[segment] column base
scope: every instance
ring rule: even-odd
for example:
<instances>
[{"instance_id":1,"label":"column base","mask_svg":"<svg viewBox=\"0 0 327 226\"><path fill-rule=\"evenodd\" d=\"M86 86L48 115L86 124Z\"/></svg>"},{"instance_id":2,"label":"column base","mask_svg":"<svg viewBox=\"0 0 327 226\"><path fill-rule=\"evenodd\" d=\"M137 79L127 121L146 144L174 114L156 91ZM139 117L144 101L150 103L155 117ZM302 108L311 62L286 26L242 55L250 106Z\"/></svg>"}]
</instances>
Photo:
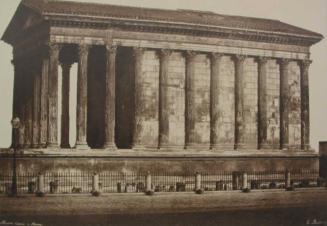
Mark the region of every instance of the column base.
<instances>
[{"instance_id":1,"label":"column base","mask_svg":"<svg viewBox=\"0 0 327 226\"><path fill-rule=\"evenodd\" d=\"M33 144L32 143L31 148L40 148L40 145L38 144Z\"/></svg>"},{"instance_id":2,"label":"column base","mask_svg":"<svg viewBox=\"0 0 327 226\"><path fill-rule=\"evenodd\" d=\"M41 148L47 148L47 144L46 143L42 143L38 146Z\"/></svg>"},{"instance_id":3,"label":"column base","mask_svg":"<svg viewBox=\"0 0 327 226\"><path fill-rule=\"evenodd\" d=\"M186 144L185 147L186 150L203 151L207 151L210 150L210 145L208 144L204 144L188 143L190 144Z\"/></svg>"},{"instance_id":4,"label":"column base","mask_svg":"<svg viewBox=\"0 0 327 226\"><path fill-rule=\"evenodd\" d=\"M71 148L70 144L61 144L60 147L64 149L70 149Z\"/></svg>"},{"instance_id":5,"label":"column base","mask_svg":"<svg viewBox=\"0 0 327 226\"><path fill-rule=\"evenodd\" d=\"M143 145L137 144L133 144L132 147L132 149L138 151L148 149Z\"/></svg>"},{"instance_id":6,"label":"column base","mask_svg":"<svg viewBox=\"0 0 327 226\"><path fill-rule=\"evenodd\" d=\"M313 151L314 149L309 145L311 144L306 144L303 146L302 144L301 148L302 150L307 151Z\"/></svg>"},{"instance_id":7,"label":"column base","mask_svg":"<svg viewBox=\"0 0 327 226\"><path fill-rule=\"evenodd\" d=\"M106 143L103 145L103 149L110 151L114 151L117 150L117 147L115 143Z\"/></svg>"},{"instance_id":8,"label":"column base","mask_svg":"<svg viewBox=\"0 0 327 226\"><path fill-rule=\"evenodd\" d=\"M176 151L180 150L180 151L184 150L184 145L172 145L166 144L164 145L160 145L158 148L158 150L163 151Z\"/></svg>"},{"instance_id":9,"label":"column base","mask_svg":"<svg viewBox=\"0 0 327 226\"><path fill-rule=\"evenodd\" d=\"M87 143L78 143L75 145L75 149L84 150L89 150L90 148Z\"/></svg>"},{"instance_id":10,"label":"column base","mask_svg":"<svg viewBox=\"0 0 327 226\"><path fill-rule=\"evenodd\" d=\"M214 151L221 151L230 150L234 150L234 144L212 144L210 147L211 150Z\"/></svg>"},{"instance_id":11,"label":"column base","mask_svg":"<svg viewBox=\"0 0 327 226\"><path fill-rule=\"evenodd\" d=\"M251 144L241 143L237 143L239 144L235 144L234 147L235 150L242 149L257 149L257 144Z\"/></svg>"},{"instance_id":12,"label":"column base","mask_svg":"<svg viewBox=\"0 0 327 226\"><path fill-rule=\"evenodd\" d=\"M28 149L31 148L31 144L24 144L23 147L24 148Z\"/></svg>"},{"instance_id":13,"label":"column base","mask_svg":"<svg viewBox=\"0 0 327 226\"><path fill-rule=\"evenodd\" d=\"M56 143L49 143L45 146L48 148L58 149L59 147L60 146Z\"/></svg>"}]
</instances>

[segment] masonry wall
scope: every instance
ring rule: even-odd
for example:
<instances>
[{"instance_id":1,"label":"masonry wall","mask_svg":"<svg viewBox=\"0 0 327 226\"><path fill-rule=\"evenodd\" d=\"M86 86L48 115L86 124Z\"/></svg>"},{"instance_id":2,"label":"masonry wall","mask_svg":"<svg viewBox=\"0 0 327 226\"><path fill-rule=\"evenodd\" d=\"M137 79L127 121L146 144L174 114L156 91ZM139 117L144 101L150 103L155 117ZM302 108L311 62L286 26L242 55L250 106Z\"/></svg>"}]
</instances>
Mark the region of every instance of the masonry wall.
<instances>
[{"instance_id":1,"label":"masonry wall","mask_svg":"<svg viewBox=\"0 0 327 226\"><path fill-rule=\"evenodd\" d=\"M219 108L219 126L218 141L220 146L227 149L234 149L234 144L235 112L235 69L233 60L228 56L223 56L221 60L220 65L218 80L219 93L218 100L220 106L225 106Z\"/></svg>"},{"instance_id":2,"label":"masonry wall","mask_svg":"<svg viewBox=\"0 0 327 226\"><path fill-rule=\"evenodd\" d=\"M288 69L289 75L289 109L289 144L291 148L300 148L301 142L301 103L300 80L300 68L296 62L290 62Z\"/></svg>"},{"instance_id":3,"label":"masonry wall","mask_svg":"<svg viewBox=\"0 0 327 226\"><path fill-rule=\"evenodd\" d=\"M169 110L169 135L168 139L171 147L177 146L183 148L185 143L185 59L181 52L173 52L169 58L168 79L167 83Z\"/></svg>"},{"instance_id":4,"label":"masonry wall","mask_svg":"<svg viewBox=\"0 0 327 226\"><path fill-rule=\"evenodd\" d=\"M210 61L208 57L203 54L198 54L195 60L195 75L194 79L195 79L194 83L196 95L195 93L195 105L196 117L195 121L196 141L199 146L209 148L210 142Z\"/></svg>"},{"instance_id":5,"label":"masonry wall","mask_svg":"<svg viewBox=\"0 0 327 226\"><path fill-rule=\"evenodd\" d=\"M266 105L267 111L267 144L271 146L276 149L278 149L280 145L280 116L279 112L280 106L279 100L280 94L280 73L279 64L274 60L268 60L268 74L266 82L267 92L267 107Z\"/></svg>"},{"instance_id":6,"label":"masonry wall","mask_svg":"<svg viewBox=\"0 0 327 226\"><path fill-rule=\"evenodd\" d=\"M257 139L258 131L257 121L258 107L258 66L256 62L255 62L253 58L247 58L244 63L245 65L244 72L243 77L244 75L244 112L245 128L244 132L245 132L244 142L247 148L257 148L257 144L258 138Z\"/></svg>"},{"instance_id":7,"label":"masonry wall","mask_svg":"<svg viewBox=\"0 0 327 226\"><path fill-rule=\"evenodd\" d=\"M141 98L140 102L142 103L141 108L142 108L141 125L140 137L141 144L143 144L147 147L153 148L158 146L159 120L159 79L160 63L159 58L155 50L151 50L144 51L142 62L142 72L140 85L141 93Z\"/></svg>"}]
</instances>

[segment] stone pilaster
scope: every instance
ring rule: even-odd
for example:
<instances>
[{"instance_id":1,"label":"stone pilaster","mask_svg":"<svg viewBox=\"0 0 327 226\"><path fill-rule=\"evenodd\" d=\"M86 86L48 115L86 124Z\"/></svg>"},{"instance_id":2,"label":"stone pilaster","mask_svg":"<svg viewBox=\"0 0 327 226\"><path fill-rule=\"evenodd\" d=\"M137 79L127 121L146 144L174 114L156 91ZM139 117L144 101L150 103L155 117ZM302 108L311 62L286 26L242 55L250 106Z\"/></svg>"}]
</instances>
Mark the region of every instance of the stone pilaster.
<instances>
[{"instance_id":1,"label":"stone pilaster","mask_svg":"<svg viewBox=\"0 0 327 226\"><path fill-rule=\"evenodd\" d=\"M41 90L40 101L40 114L41 112L40 119L40 146L44 148L47 146L48 142L48 114L49 112L48 101L49 77L49 59L46 57L42 59L42 61Z\"/></svg>"},{"instance_id":2,"label":"stone pilaster","mask_svg":"<svg viewBox=\"0 0 327 226\"><path fill-rule=\"evenodd\" d=\"M209 147L213 150L217 150L220 149L219 138L219 120L222 116L220 112L220 108L222 108L219 103L219 98L220 92L219 85L219 79L220 67L221 61L223 54L219 53L212 53L211 56L211 62L210 95L210 139L211 147Z\"/></svg>"},{"instance_id":3,"label":"stone pilaster","mask_svg":"<svg viewBox=\"0 0 327 226\"><path fill-rule=\"evenodd\" d=\"M69 105L70 97L69 99L70 89L70 71L72 63L70 62L64 62L61 64L62 70L62 100L61 125L61 148L70 148L69 137L69 127L70 123L69 110Z\"/></svg>"},{"instance_id":4,"label":"stone pilaster","mask_svg":"<svg viewBox=\"0 0 327 226\"><path fill-rule=\"evenodd\" d=\"M283 149L288 149L289 143L289 86L288 82L289 78L288 67L290 60L288 59L282 59L279 61L280 67L280 148Z\"/></svg>"},{"instance_id":5,"label":"stone pilaster","mask_svg":"<svg viewBox=\"0 0 327 226\"><path fill-rule=\"evenodd\" d=\"M267 88L268 66L268 58L263 57L259 57L257 60L258 64L258 71L259 75L258 80L258 148L261 149L270 148L267 141L267 131L268 127L267 114Z\"/></svg>"},{"instance_id":6,"label":"stone pilaster","mask_svg":"<svg viewBox=\"0 0 327 226\"><path fill-rule=\"evenodd\" d=\"M141 140L142 122L143 121L142 114L142 110L144 106L142 102L142 88L141 84L142 78L141 80L142 72L142 66L143 54L145 50L144 48L134 48L134 52L135 74L135 100L134 104L135 108L134 125L133 132L133 137L132 148L135 149L141 149L145 147L141 144Z\"/></svg>"},{"instance_id":7,"label":"stone pilaster","mask_svg":"<svg viewBox=\"0 0 327 226\"><path fill-rule=\"evenodd\" d=\"M244 118L244 64L246 57L241 55L237 55L234 57L235 63L235 149L239 149L244 148L245 125Z\"/></svg>"},{"instance_id":8,"label":"stone pilaster","mask_svg":"<svg viewBox=\"0 0 327 226\"><path fill-rule=\"evenodd\" d=\"M186 54L186 69L185 88L186 92L185 93L185 148L188 149L192 149L192 147L196 146L196 139L195 122L196 118L195 103L195 91L194 86L195 86L194 82L195 78L195 59L197 55L197 53L192 51L187 51Z\"/></svg>"},{"instance_id":9,"label":"stone pilaster","mask_svg":"<svg viewBox=\"0 0 327 226\"><path fill-rule=\"evenodd\" d=\"M169 122L168 89L168 78L169 72L168 74L169 66L169 58L172 52L172 51L164 49L160 51L160 68L159 89L159 141L158 143L159 149L164 148L168 148L169 146Z\"/></svg>"},{"instance_id":10,"label":"stone pilaster","mask_svg":"<svg viewBox=\"0 0 327 226\"><path fill-rule=\"evenodd\" d=\"M116 85L116 67L115 69L116 62L117 46L107 45L106 48L106 85L105 90L106 94L105 99L105 125L104 148L109 150L113 150L117 149L115 142L115 124L116 98L115 83Z\"/></svg>"},{"instance_id":11,"label":"stone pilaster","mask_svg":"<svg viewBox=\"0 0 327 226\"><path fill-rule=\"evenodd\" d=\"M310 148L310 118L309 97L309 66L313 62L309 60L305 60L300 62L301 74L301 149L305 150L309 150Z\"/></svg>"},{"instance_id":12,"label":"stone pilaster","mask_svg":"<svg viewBox=\"0 0 327 226\"><path fill-rule=\"evenodd\" d=\"M48 134L47 147L50 148L57 148L59 147L58 140L58 72L59 56L60 48L59 44L51 43L49 47L49 63L48 94L49 99L48 100Z\"/></svg>"},{"instance_id":13,"label":"stone pilaster","mask_svg":"<svg viewBox=\"0 0 327 226\"><path fill-rule=\"evenodd\" d=\"M36 65L33 71L34 84L33 87L34 87L33 92L33 135L32 146L33 148L37 148L40 147L40 142L39 144L40 138L40 91L40 84L41 78L40 80L41 74L41 68L39 64L37 65ZM39 63L39 61L36 62Z\"/></svg>"},{"instance_id":14,"label":"stone pilaster","mask_svg":"<svg viewBox=\"0 0 327 226\"><path fill-rule=\"evenodd\" d=\"M78 63L78 67L77 90L77 114L76 121L77 125L76 134L76 149L89 149L89 147L87 143L87 68L88 62L89 46L83 44L79 46L78 51L79 56Z\"/></svg>"}]
</instances>

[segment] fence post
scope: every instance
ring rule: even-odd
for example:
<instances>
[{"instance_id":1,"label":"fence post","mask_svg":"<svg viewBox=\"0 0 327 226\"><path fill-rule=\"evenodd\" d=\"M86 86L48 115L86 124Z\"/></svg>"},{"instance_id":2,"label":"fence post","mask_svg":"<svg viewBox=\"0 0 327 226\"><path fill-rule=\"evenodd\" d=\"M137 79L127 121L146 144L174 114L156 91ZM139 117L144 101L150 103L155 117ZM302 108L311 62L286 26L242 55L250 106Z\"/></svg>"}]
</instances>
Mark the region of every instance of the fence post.
<instances>
[{"instance_id":1,"label":"fence post","mask_svg":"<svg viewBox=\"0 0 327 226\"><path fill-rule=\"evenodd\" d=\"M285 175L285 187L286 189L290 189L291 187L291 172L288 170L286 170Z\"/></svg>"},{"instance_id":2,"label":"fence post","mask_svg":"<svg viewBox=\"0 0 327 226\"><path fill-rule=\"evenodd\" d=\"M232 186L233 190L235 190L239 189L239 172L235 171L232 173Z\"/></svg>"},{"instance_id":3,"label":"fence post","mask_svg":"<svg viewBox=\"0 0 327 226\"><path fill-rule=\"evenodd\" d=\"M246 172L243 172L242 179L242 183L243 181L242 185L242 189L247 189L248 187L248 177Z\"/></svg>"},{"instance_id":4,"label":"fence post","mask_svg":"<svg viewBox=\"0 0 327 226\"><path fill-rule=\"evenodd\" d=\"M195 192L199 193L197 192L201 191L201 174L197 172L196 171L195 178Z\"/></svg>"},{"instance_id":5,"label":"fence post","mask_svg":"<svg viewBox=\"0 0 327 226\"><path fill-rule=\"evenodd\" d=\"M100 192L99 191L99 175L96 173L94 173L92 180L92 193Z\"/></svg>"},{"instance_id":6,"label":"fence post","mask_svg":"<svg viewBox=\"0 0 327 226\"><path fill-rule=\"evenodd\" d=\"M153 194L152 185L152 180L150 172L148 170L146 177L146 184L145 191L147 195L151 195Z\"/></svg>"},{"instance_id":7,"label":"fence post","mask_svg":"<svg viewBox=\"0 0 327 226\"><path fill-rule=\"evenodd\" d=\"M41 173L39 173L37 179L37 188L36 195L39 196L44 196L45 191L44 188L44 175Z\"/></svg>"}]
</instances>

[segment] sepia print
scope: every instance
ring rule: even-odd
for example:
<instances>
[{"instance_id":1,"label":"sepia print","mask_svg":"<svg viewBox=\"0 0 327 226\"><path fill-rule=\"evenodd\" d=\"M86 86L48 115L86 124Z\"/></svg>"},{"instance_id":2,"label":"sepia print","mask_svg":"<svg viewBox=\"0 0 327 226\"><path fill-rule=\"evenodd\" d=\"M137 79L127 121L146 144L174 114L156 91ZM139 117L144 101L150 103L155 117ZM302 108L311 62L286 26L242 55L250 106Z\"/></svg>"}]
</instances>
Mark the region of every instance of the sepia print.
<instances>
[{"instance_id":1,"label":"sepia print","mask_svg":"<svg viewBox=\"0 0 327 226\"><path fill-rule=\"evenodd\" d=\"M324 64L327 49L323 34L327 35L327 4L323 1L312 2L291 0L261 1L221 1L203 0L203 5L197 1L120 1L6 0L1 3L1 17L6 18L1 24L2 61L13 65L4 64L0 76L7 76L1 89L13 96L0 99L1 133L0 148L0 225L102 225L177 225L327 225L327 149L326 118L316 115L327 113L325 84L321 78L327 70ZM282 18L313 22L314 15L321 21L313 29L292 24ZM242 15L233 15L224 11L230 8ZM270 13L266 16L260 12L261 8ZM288 13L282 4L293 9ZM309 12L296 12L307 7ZM275 12L270 12L270 7L274 7Z\"/></svg>"}]
</instances>

